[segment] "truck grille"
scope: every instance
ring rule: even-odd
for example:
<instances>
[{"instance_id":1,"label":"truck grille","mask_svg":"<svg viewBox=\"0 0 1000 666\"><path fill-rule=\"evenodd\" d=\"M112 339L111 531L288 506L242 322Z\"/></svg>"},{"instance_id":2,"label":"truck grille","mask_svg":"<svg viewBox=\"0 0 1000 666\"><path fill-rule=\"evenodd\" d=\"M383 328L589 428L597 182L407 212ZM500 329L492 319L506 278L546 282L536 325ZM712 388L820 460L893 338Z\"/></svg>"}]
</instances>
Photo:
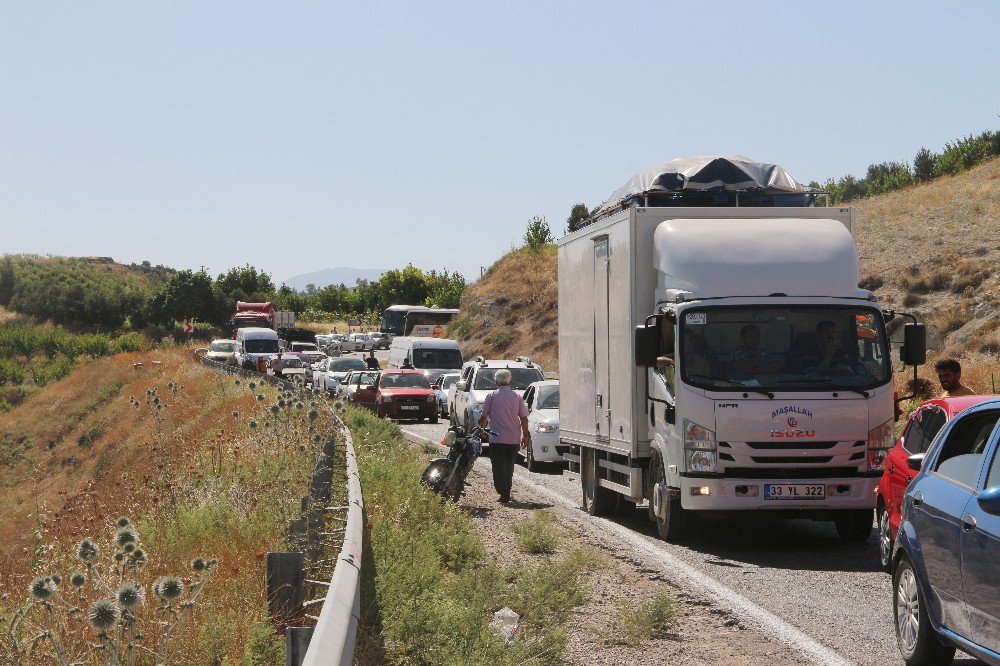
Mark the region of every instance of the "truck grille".
<instances>
[{"instance_id":1,"label":"truck grille","mask_svg":"<svg viewBox=\"0 0 1000 666\"><path fill-rule=\"evenodd\" d=\"M825 449L832 448L839 443L836 441L805 441L800 439L796 441L768 441L746 442L746 445L751 448L761 450L777 450L800 449Z\"/></svg>"},{"instance_id":2,"label":"truck grille","mask_svg":"<svg viewBox=\"0 0 1000 666\"><path fill-rule=\"evenodd\" d=\"M757 464L803 464L807 463L818 464L824 464L830 462L833 456L797 456L793 457L771 456L755 456L750 459Z\"/></svg>"},{"instance_id":3,"label":"truck grille","mask_svg":"<svg viewBox=\"0 0 1000 666\"><path fill-rule=\"evenodd\" d=\"M734 467L723 470L723 476L727 478L752 479L812 479L835 478L848 478L861 476L858 469L849 467L799 468L780 467L772 468L746 468Z\"/></svg>"}]
</instances>

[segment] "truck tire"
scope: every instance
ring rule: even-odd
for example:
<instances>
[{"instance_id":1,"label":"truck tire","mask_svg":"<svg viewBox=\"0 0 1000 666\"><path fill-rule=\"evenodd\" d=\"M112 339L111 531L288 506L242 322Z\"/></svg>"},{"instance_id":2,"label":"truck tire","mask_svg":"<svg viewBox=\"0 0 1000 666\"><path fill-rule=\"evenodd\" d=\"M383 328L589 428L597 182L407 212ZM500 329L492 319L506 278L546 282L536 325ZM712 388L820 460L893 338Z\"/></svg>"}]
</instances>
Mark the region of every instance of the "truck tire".
<instances>
[{"instance_id":1,"label":"truck tire","mask_svg":"<svg viewBox=\"0 0 1000 666\"><path fill-rule=\"evenodd\" d=\"M616 505L615 494L605 488L599 486L597 482L597 471L598 461L595 449L587 447L581 447L581 481L584 509L591 515L595 516L608 515Z\"/></svg>"},{"instance_id":2,"label":"truck tire","mask_svg":"<svg viewBox=\"0 0 1000 666\"><path fill-rule=\"evenodd\" d=\"M842 541L850 543L863 543L868 539L873 529L873 511L869 509L842 511L834 520L836 529Z\"/></svg>"},{"instance_id":3,"label":"truck tire","mask_svg":"<svg viewBox=\"0 0 1000 666\"><path fill-rule=\"evenodd\" d=\"M672 543L681 543L686 536L688 525L690 519L689 512L683 509L679 495L671 490L667 485L665 474L665 468L659 455L654 454L650 470L652 477L654 491L649 500L649 509L650 517L656 524L658 535L662 540ZM662 504L658 515L654 504L657 500L657 496Z\"/></svg>"}]
</instances>

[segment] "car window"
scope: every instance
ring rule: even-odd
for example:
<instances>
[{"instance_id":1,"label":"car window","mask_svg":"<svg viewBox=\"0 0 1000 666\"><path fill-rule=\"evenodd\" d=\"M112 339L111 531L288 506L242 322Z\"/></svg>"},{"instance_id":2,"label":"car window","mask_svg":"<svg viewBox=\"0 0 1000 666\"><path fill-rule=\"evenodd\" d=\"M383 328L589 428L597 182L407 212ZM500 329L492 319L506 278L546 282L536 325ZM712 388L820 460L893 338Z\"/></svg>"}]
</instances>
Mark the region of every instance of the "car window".
<instances>
[{"instance_id":1,"label":"car window","mask_svg":"<svg viewBox=\"0 0 1000 666\"><path fill-rule=\"evenodd\" d=\"M912 416L902 436L902 440L903 448L912 455L921 451L921 445L923 441L923 409Z\"/></svg>"},{"instance_id":2,"label":"car window","mask_svg":"<svg viewBox=\"0 0 1000 666\"><path fill-rule=\"evenodd\" d=\"M994 455L985 487L990 488L997 486L1000 486L1000 446L994 447Z\"/></svg>"},{"instance_id":3,"label":"car window","mask_svg":"<svg viewBox=\"0 0 1000 666\"><path fill-rule=\"evenodd\" d=\"M936 407L929 408L929 414L925 416L924 421L922 443L919 452L926 453L934 439L948 420L943 411Z\"/></svg>"},{"instance_id":4,"label":"car window","mask_svg":"<svg viewBox=\"0 0 1000 666\"><path fill-rule=\"evenodd\" d=\"M970 488L974 488L983 455L987 444L1000 416L1000 411L990 411L973 414L964 418L951 429L945 441L941 443L942 449L934 471L940 476Z\"/></svg>"},{"instance_id":5,"label":"car window","mask_svg":"<svg viewBox=\"0 0 1000 666\"><path fill-rule=\"evenodd\" d=\"M554 385L540 387L537 393L536 404L536 408L541 409L559 409L559 387Z\"/></svg>"}]
</instances>

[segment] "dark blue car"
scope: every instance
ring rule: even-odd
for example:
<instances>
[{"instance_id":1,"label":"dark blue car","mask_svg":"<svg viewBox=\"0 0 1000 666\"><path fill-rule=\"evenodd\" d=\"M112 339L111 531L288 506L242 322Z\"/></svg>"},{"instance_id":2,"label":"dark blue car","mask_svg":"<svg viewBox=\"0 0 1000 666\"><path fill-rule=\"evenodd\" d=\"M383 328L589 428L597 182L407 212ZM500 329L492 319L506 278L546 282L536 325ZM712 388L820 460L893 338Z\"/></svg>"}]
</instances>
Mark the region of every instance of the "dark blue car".
<instances>
[{"instance_id":1,"label":"dark blue car","mask_svg":"<svg viewBox=\"0 0 1000 666\"><path fill-rule=\"evenodd\" d=\"M911 455L907 464L920 470L908 487L903 502L900 527L893 555L894 609L897 641L904 660L909 666L951 663L956 647L990 664L1000 664L1000 453L1000 399L985 402L960 413L942 429L926 454Z\"/></svg>"}]
</instances>

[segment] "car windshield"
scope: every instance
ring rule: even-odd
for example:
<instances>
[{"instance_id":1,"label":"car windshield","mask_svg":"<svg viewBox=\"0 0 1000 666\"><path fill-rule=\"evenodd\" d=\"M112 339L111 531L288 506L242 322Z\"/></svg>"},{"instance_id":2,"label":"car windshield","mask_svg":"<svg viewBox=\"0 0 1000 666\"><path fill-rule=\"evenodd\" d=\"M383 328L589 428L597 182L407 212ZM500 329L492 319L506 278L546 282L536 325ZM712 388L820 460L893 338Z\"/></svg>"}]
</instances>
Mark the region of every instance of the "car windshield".
<instances>
[{"instance_id":1,"label":"car windshield","mask_svg":"<svg viewBox=\"0 0 1000 666\"><path fill-rule=\"evenodd\" d=\"M423 369L461 369L463 361L460 351L456 349L447 349L417 348L413 350L412 364L414 368Z\"/></svg>"},{"instance_id":2,"label":"car windshield","mask_svg":"<svg viewBox=\"0 0 1000 666\"><path fill-rule=\"evenodd\" d=\"M366 384L372 384L374 381L377 373L373 372L352 372L348 383L357 385Z\"/></svg>"},{"instance_id":3,"label":"car windshield","mask_svg":"<svg viewBox=\"0 0 1000 666\"><path fill-rule=\"evenodd\" d=\"M559 409L559 388L556 384L549 386L542 386L538 387L536 395L535 405L537 409Z\"/></svg>"},{"instance_id":4,"label":"car windshield","mask_svg":"<svg viewBox=\"0 0 1000 666\"><path fill-rule=\"evenodd\" d=\"M430 388L428 381L422 374L416 373L393 373L389 374L383 374L379 385L383 388Z\"/></svg>"},{"instance_id":5,"label":"car windshield","mask_svg":"<svg viewBox=\"0 0 1000 666\"><path fill-rule=\"evenodd\" d=\"M236 344L235 342L212 342L210 345L209 350L215 352L232 352L235 350Z\"/></svg>"},{"instance_id":6,"label":"car windshield","mask_svg":"<svg viewBox=\"0 0 1000 666\"><path fill-rule=\"evenodd\" d=\"M447 375L442 377L441 389L446 390L456 383L460 375Z\"/></svg>"},{"instance_id":7,"label":"car windshield","mask_svg":"<svg viewBox=\"0 0 1000 666\"><path fill-rule=\"evenodd\" d=\"M245 342L245 348L247 353L277 353L279 350L277 339L247 339Z\"/></svg>"},{"instance_id":8,"label":"car windshield","mask_svg":"<svg viewBox=\"0 0 1000 666\"><path fill-rule=\"evenodd\" d=\"M358 369L363 369L367 367L365 363L362 359L354 357L349 357L347 358L337 358L330 361L328 367L330 371L337 372L343 372Z\"/></svg>"},{"instance_id":9,"label":"car windshield","mask_svg":"<svg viewBox=\"0 0 1000 666\"><path fill-rule=\"evenodd\" d=\"M544 379L541 371L535 368L508 368L512 376L511 388L515 390L524 390L531 384ZM481 368L476 374L473 390L492 390L497 388L495 380L495 375L501 368Z\"/></svg>"},{"instance_id":10,"label":"car windshield","mask_svg":"<svg viewBox=\"0 0 1000 666\"><path fill-rule=\"evenodd\" d=\"M283 357L281 360L281 365L285 368L302 368L303 364L302 360L296 357Z\"/></svg>"},{"instance_id":11,"label":"car windshield","mask_svg":"<svg viewBox=\"0 0 1000 666\"><path fill-rule=\"evenodd\" d=\"M806 388L815 390L846 389L863 390L884 384L890 380L890 365L881 316L872 308L787 306L783 308L707 308L685 311L680 328L680 367L685 383L711 390L739 388L780 390Z\"/></svg>"}]
</instances>

